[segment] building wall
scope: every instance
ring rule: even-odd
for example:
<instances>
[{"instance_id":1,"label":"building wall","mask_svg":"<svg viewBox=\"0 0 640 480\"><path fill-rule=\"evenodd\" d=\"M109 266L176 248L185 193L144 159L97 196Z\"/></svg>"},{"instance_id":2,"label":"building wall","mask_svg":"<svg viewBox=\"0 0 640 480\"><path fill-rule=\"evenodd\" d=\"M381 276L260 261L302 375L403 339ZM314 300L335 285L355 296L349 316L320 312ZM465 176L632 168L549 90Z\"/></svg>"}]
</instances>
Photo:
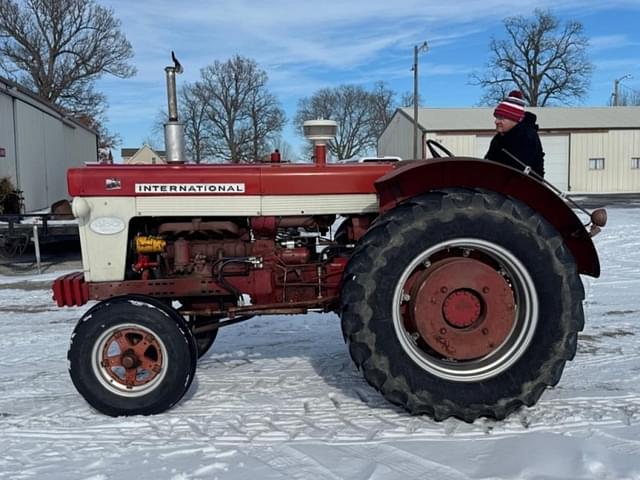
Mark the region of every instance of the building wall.
<instances>
[{"instance_id":1,"label":"building wall","mask_svg":"<svg viewBox=\"0 0 640 480\"><path fill-rule=\"evenodd\" d=\"M640 129L588 130L583 129L574 131L563 129L551 132L540 131L540 135L546 155L545 160L546 178L561 190L576 193L619 193L640 192L640 168L632 168L632 158L640 158ZM424 139L433 139L441 143L455 155L459 156L484 157L492 135L481 130L472 131L456 132L427 132ZM413 155L411 148L413 133L413 123L406 115L396 114L378 141L378 155L397 156L409 160ZM604 170L594 170L589 168L589 158L605 158L605 166ZM431 155L425 148L425 154L428 159ZM421 146L418 151L422 152Z\"/></svg>"},{"instance_id":2,"label":"building wall","mask_svg":"<svg viewBox=\"0 0 640 480\"><path fill-rule=\"evenodd\" d=\"M5 156L0 158L0 178L7 177L12 178L15 185L16 171L15 144L15 134L13 118L13 99L7 95L0 94L0 148L5 149Z\"/></svg>"},{"instance_id":3,"label":"building wall","mask_svg":"<svg viewBox=\"0 0 640 480\"><path fill-rule=\"evenodd\" d=\"M614 130L603 132L573 133L571 136L570 159L571 192L607 193L618 192L640 192L640 169L632 169L631 157L640 157L640 130ZM600 170L589 169L589 162L590 158L604 158L604 169Z\"/></svg>"},{"instance_id":4,"label":"building wall","mask_svg":"<svg viewBox=\"0 0 640 480\"><path fill-rule=\"evenodd\" d=\"M7 156L0 159L0 176L10 176L16 188L23 191L25 211L31 212L48 208L56 201L69 198L66 176L67 168L74 166L81 166L86 162L95 162L97 158L96 134L62 117L45 105L40 109L33 105L34 100L25 101L5 94L0 94L0 146L6 149Z\"/></svg>"},{"instance_id":5,"label":"building wall","mask_svg":"<svg viewBox=\"0 0 640 480\"><path fill-rule=\"evenodd\" d=\"M545 178L563 191L593 193L640 192L640 168L632 169L632 157L640 158L640 130L613 130L605 132L563 133L550 134L541 132L540 136L545 152ZM428 132L424 139L433 139L441 143L455 155L482 158L486 153L492 135L479 134ZM605 158L605 170L589 170L589 158ZM431 155L427 150L426 156L430 159Z\"/></svg>"},{"instance_id":6,"label":"building wall","mask_svg":"<svg viewBox=\"0 0 640 480\"><path fill-rule=\"evenodd\" d=\"M17 185L23 192L26 212L45 208L48 206L47 197L48 190L46 172L47 172L46 153L49 149L60 151L59 146L52 141L47 145L47 133L45 129L49 129L49 137L53 138L53 125L50 125L42 112L18 100L15 104L16 132L17 143L16 148L18 158L17 167Z\"/></svg>"},{"instance_id":7,"label":"building wall","mask_svg":"<svg viewBox=\"0 0 640 480\"><path fill-rule=\"evenodd\" d=\"M425 136L425 140L431 139L440 143L456 156L478 157L476 149L476 134L451 134L427 132ZM425 147L425 158L431 158L432 156L428 149ZM479 156L482 158L486 152L484 152Z\"/></svg>"},{"instance_id":8,"label":"building wall","mask_svg":"<svg viewBox=\"0 0 640 480\"><path fill-rule=\"evenodd\" d=\"M128 164L165 164L166 162L164 158L159 154L149 147L145 145L140 149L130 158L123 159L123 163Z\"/></svg>"},{"instance_id":9,"label":"building wall","mask_svg":"<svg viewBox=\"0 0 640 480\"><path fill-rule=\"evenodd\" d=\"M414 133L413 124L406 116L399 114L395 114L391 121L381 136L378 140L378 156L398 156L404 160L413 158L413 135ZM418 156L420 156L422 151L420 145L418 147ZM421 142L421 133L419 130L418 135L418 142Z\"/></svg>"}]
</instances>

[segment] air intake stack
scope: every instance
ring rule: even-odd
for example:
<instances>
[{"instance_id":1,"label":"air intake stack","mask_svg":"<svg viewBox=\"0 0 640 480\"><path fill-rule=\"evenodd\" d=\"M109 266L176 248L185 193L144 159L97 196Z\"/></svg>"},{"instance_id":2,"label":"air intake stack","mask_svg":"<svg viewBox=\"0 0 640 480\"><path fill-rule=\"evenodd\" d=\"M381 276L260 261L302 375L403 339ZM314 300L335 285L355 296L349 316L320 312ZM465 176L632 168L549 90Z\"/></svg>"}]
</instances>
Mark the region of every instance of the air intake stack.
<instances>
[{"instance_id":1,"label":"air intake stack","mask_svg":"<svg viewBox=\"0 0 640 480\"><path fill-rule=\"evenodd\" d=\"M326 163L326 147L327 143L335 138L337 131L337 123L331 120L318 119L303 122L303 132L305 137L314 144L314 150L315 164L319 166L324 166Z\"/></svg>"}]
</instances>

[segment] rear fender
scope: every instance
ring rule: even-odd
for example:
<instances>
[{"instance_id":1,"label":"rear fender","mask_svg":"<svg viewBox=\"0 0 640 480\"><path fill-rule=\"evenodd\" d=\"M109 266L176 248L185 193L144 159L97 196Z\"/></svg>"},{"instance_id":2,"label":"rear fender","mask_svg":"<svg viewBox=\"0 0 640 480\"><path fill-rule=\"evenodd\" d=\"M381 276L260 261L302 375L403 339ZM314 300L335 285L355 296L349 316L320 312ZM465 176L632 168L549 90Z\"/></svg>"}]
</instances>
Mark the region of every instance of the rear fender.
<instances>
[{"instance_id":1,"label":"rear fender","mask_svg":"<svg viewBox=\"0 0 640 480\"><path fill-rule=\"evenodd\" d=\"M518 199L540 214L559 231L575 259L580 273L596 277L600 275L599 259L593 243L586 229L574 212L559 196L541 182L517 170L492 161L463 157L452 157L447 159L429 160L420 160L403 163L377 180L375 186L379 194L380 212L384 213L412 197L434 190L455 187L488 189Z\"/></svg>"}]
</instances>

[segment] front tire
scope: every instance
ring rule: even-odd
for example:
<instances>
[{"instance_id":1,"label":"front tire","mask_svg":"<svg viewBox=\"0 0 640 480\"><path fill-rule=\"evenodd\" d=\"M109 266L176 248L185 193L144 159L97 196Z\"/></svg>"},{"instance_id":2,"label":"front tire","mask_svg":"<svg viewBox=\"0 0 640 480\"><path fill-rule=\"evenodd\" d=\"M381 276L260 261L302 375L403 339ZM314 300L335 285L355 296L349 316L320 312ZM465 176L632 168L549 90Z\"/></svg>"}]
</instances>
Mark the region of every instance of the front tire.
<instances>
[{"instance_id":1,"label":"front tire","mask_svg":"<svg viewBox=\"0 0 640 480\"><path fill-rule=\"evenodd\" d=\"M168 307L143 297L119 297L99 304L84 315L74 330L68 355L70 376L76 388L90 405L102 413L112 416L157 414L169 409L179 401L188 389L194 377L196 365L196 347L193 337L179 314Z\"/></svg>"},{"instance_id":2,"label":"front tire","mask_svg":"<svg viewBox=\"0 0 640 480\"><path fill-rule=\"evenodd\" d=\"M352 358L367 380L389 400L402 406L412 413L425 413L439 420L454 416L470 422L481 416L502 419L522 405L533 406L545 389L559 381L565 362L575 356L577 335L583 324L582 300L584 295L575 262L558 232L539 215L521 202L495 193L470 190L446 190L417 197L389 212L366 234L352 256L345 272L342 299L342 327Z\"/></svg>"}]
</instances>

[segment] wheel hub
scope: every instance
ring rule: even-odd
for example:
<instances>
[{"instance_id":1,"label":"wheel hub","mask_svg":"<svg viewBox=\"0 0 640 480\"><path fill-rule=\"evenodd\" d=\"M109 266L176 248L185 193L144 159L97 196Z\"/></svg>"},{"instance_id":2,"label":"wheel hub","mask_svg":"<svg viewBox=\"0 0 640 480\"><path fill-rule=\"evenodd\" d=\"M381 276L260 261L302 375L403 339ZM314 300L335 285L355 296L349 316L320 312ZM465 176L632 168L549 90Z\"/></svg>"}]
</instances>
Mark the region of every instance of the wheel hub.
<instances>
[{"instance_id":1,"label":"wheel hub","mask_svg":"<svg viewBox=\"0 0 640 480\"><path fill-rule=\"evenodd\" d=\"M127 351L122 355L121 362L123 367L127 369L137 368L141 363L135 354L131 351Z\"/></svg>"},{"instance_id":2,"label":"wheel hub","mask_svg":"<svg viewBox=\"0 0 640 480\"><path fill-rule=\"evenodd\" d=\"M427 345L445 358L456 360L469 360L483 357L495 351L506 340L515 324L516 316L514 295L507 281L493 267L473 258L449 258L435 263L426 270L419 274L413 284L409 311L410 323Z\"/></svg>"},{"instance_id":3,"label":"wheel hub","mask_svg":"<svg viewBox=\"0 0 640 480\"><path fill-rule=\"evenodd\" d=\"M456 290L446 297L443 304L443 316L446 322L451 326L455 328L465 328L470 326L480 319L481 309L481 301L473 291L465 290Z\"/></svg>"},{"instance_id":4,"label":"wheel hub","mask_svg":"<svg viewBox=\"0 0 640 480\"><path fill-rule=\"evenodd\" d=\"M162 347L158 339L143 328L129 327L115 330L104 340L101 352L100 365L105 379L115 388L122 388L128 390L142 387L154 381L162 373L166 359L162 357Z\"/></svg>"}]
</instances>

